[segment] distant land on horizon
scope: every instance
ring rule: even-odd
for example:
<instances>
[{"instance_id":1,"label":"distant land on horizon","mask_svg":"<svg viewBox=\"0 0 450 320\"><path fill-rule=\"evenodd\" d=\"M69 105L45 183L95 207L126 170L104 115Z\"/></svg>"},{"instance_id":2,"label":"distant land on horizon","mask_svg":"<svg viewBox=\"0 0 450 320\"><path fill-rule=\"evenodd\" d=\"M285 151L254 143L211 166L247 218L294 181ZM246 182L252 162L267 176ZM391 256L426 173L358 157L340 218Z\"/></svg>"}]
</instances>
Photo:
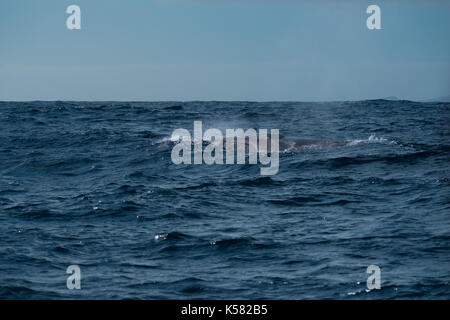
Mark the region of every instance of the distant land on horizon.
<instances>
[{"instance_id":1,"label":"distant land on horizon","mask_svg":"<svg viewBox=\"0 0 450 320\"><path fill-rule=\"evenodd\" d=\"M448 96L445 96L433 99L429 99L422 101L425 102L450 102L450 95L446 95Z\"/></svg>"},{"instance_id":2,"label":"distant land on horizon","mask_svg":"<svg viewBox=\"0 0 450 320\"><path fill-rule=\"evenodd\" d=\"M397 101L404 100L420 102L450 102L450 95L446 96L444 96L436 98L419 100L412 100L399 98L395 96L390 96L382 98L380 99L382 100Z\"/></svg>"}]
</instances>

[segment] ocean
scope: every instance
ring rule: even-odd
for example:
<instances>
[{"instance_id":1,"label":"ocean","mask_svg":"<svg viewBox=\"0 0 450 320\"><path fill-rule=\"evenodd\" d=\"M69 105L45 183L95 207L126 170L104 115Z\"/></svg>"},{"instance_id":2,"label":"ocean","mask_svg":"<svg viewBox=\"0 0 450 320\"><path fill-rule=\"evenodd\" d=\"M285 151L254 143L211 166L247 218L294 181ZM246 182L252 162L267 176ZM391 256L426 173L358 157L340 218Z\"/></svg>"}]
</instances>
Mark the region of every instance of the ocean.
<instances>
[{"instance_id":1,"label":"ocean","mask_svg":"<svg viewBox=\"0 0 450 320\"><path fill-rule=\"evenodd\" d=\"M152 102L0 102L0 299L10 299L450 299L450 104L379 100L352 102ZM193 121L203 121L203 128L254 128L279 129L281 142L292 147L281 150L278 174L269 176L260 175L260 165L184 165L175 165L171 160L171 133L178 128L193 130ZM75 264L81 269L81 290L68 290L66 269ZM366 268L371 265L380 267L381 289L368 289Z\"/></svg>"}]
</instances>

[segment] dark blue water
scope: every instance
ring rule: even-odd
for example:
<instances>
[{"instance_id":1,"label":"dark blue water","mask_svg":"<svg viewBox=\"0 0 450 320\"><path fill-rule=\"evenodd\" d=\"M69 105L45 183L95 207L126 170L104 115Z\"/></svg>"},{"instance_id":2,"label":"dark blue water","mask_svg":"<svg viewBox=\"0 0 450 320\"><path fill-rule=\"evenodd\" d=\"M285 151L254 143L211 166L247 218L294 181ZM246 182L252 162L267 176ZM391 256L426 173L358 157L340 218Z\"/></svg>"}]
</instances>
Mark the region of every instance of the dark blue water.
<instances>
[{"instance_id":1,"label":"dark blue water","mask_svg":"<svg viewBox=\"0 0 450 320\"><path fill-rule=\"evenodd\" d=\"M0 298L62 298L66 299L131 298L307 299L312 298L356 299L450 298L450 104L376 100L356 102L303 103L193 102L186 103L56 102L0 102ZM203 120L203 128L278 128L284 142L302 139L303 143L281 154L279 174L262 177L258 165L173 165L170 156L173 145L169 138L174 129L185 128L193 132L193 120ZM79 264L82 273L81 290L67 290L66 285L66 267ZM366 268L373 263L381 268L381 290L366 290Z\"/></svg>"}]
</instances>

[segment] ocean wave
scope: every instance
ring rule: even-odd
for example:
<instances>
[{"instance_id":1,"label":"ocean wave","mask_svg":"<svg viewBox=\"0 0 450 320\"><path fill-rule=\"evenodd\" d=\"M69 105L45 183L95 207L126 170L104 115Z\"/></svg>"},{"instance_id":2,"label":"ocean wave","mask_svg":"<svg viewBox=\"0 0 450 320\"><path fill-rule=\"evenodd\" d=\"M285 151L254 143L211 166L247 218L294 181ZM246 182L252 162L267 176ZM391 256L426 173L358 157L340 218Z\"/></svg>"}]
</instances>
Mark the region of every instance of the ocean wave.
<instances>
[{"instance_id":1,"label":"ocean wave","mask_svg":"<svg viewBox=\"0 0 450 320\"><path fill-rule=\"evenodd\" d=\"M449 297L448 271L449 153L448 117L450 104L424 104L405 101L397 102L373 101L317 103L287 102L62 102L0 102L0 274L2 279L0 298L25 298L96 299L100 298L229 299L301 299L444 298ZM259 165L172 165L170 132L178 128L191 128L195 120L201 120L210 128L276 128L280 130L280 160L278 174L269 177L260 175ZM365 292L366 269L369 264L379 264L382 269L383 289ZM66 267L77 263L82 269L82 289L79 294L66 289Z\"/></svg>"}]
</instances>

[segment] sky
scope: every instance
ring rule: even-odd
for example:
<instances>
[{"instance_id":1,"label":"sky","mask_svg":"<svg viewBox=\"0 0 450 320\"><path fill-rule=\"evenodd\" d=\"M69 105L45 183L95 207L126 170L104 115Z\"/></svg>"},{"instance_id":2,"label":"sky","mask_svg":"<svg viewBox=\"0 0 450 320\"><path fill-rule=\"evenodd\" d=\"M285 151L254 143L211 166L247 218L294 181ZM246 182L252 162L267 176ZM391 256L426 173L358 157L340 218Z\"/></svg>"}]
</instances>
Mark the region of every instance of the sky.
<instances>
[{"instance_id":1,"label":"sky","mask_svg":"<svg viewBox=\"0 0 450 320\"><path fill-rule=\"evenodd\" d=\"M30 0L0 0L0 100L59 100L184 101L199 100L318 101L355 100L382 98L393 96L403 99L420 100L431 99L450 95L450 0L409 0L342 0L338 1L312 0ZM66 8L73 3L81 8L81 30L69 30L66 26ZM377 4L381 10L381 30L369 30L366 26L367 6Z\"/></svg>"}]
</instances>

